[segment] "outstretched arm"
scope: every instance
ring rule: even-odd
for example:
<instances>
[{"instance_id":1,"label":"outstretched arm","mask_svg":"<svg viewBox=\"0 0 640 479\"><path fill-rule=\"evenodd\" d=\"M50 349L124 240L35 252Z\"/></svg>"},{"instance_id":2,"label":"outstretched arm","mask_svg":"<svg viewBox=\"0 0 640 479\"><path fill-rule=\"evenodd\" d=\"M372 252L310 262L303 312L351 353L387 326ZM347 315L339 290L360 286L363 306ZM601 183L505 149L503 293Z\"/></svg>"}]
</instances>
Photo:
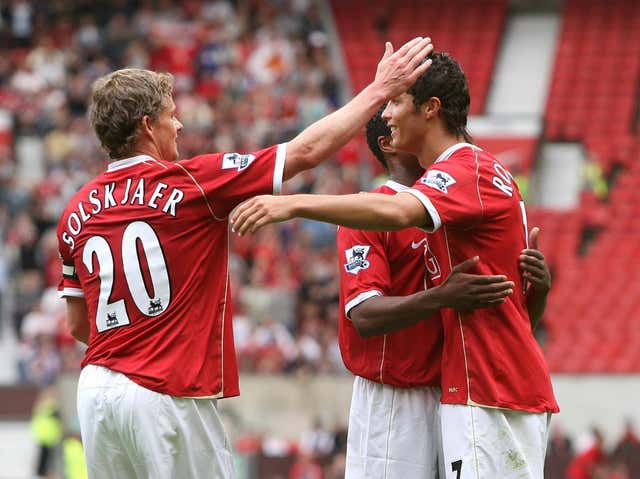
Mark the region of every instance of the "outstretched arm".
<instances>
[{"instance_id":1,"label":"outstretched arm","mask_svg":"<svg viewBox=\"0 0 640 479\"><path fill-rule=\"evenodd\" d=\"M362 193L349 195L317 195L261 196L255 197L239 205L231 216L234 231L240 235L254 232L266 224L285 221L296 217L331 223L357 229L385 231L394 231L413 226L417 226L429 229L434 225L421 202L410 194L387 195L374 193Z\"/></svg>"},{"instance_id":2,"label":"outstretched arm","mask_svg":"<svg viewBox=\"0 0 640 479\"><path fill-rule=\"evenodd\" d=\"M527 306L532 328L534 330L543 315L547 302L547 298L551 285L551 279L549 270L543 255L538 246L538 238L540 229L537 226L531 229L529 242L530 248L522 251L519 260L524 279L530 283L526 293L526 298Z\"/></svg>"},{"instance_id":3,"label":"outstretched arm","mask_svg":"<svg viewBox=\"0 0 640 479\"><path fill-rule=\"evenodd\" d=\"M407 327L427 318L446 306L459 310L467 310L494 306L505 302L504 298L513 292L514 284L503 275L489 276L476 275L465 273L478 263L479 258L475 257L455 266L445 282L436 287L404 297L394 296L375 296L354 307L350 312L350 318L361 336L365 337L390 333Z\"/></svg>"},{"instance_id":4,"label":"outstretched arm","mask_svg":"<svg viewBox=\"0 0 640 479\"><path fill-rule=\"evenodd\" d=\"M430 38L418 37L407 43L394 53L391 43L387 42L384 55L379 64L374 81L347 104L333 113L311 125L287 144L287 152L283 178L287 180L304 170L311 169L334 154L354 136L386 101L405 92L430 65L432 60L422 61L433 49Z\"/></svg>"}]
</instances>

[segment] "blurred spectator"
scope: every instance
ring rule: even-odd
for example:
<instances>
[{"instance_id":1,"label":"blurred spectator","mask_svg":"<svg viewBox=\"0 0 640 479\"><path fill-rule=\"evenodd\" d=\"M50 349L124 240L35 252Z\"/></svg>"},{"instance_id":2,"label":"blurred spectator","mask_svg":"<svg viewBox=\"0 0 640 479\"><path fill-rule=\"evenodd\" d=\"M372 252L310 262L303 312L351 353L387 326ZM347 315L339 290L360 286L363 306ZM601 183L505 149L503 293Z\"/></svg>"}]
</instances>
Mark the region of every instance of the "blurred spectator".
<instances>
[{"instance_id":1,"label":"blurred spectator","mask_svg":"<svg viewBox=\"0 0 640 479\"><path fill-rule=\"evenodd\" d=\"M39 448L38 461L36 467L36 473L37 477L41 477L50 478L54 477L54 469L55 459L54 452L56 447L60 444L63 433L63 428L58 407L55 388L47 388L42 391L35 404L31 422L31 429L35 440Z\"/></svg>"},{"instance_id":2,"label":"blurred spectator","mask_svg":"<svg viewBox=\"0 0 640 479\"><path fill-rule=\"evenodd\" d=\"M602 471L601 467L605 464L606 458L606 454L604 450L603 439L601 432L595 426L591 432L590 436L585 440L585 444L577 451L577 455L572 459L568 466L566 473L567 479L595 479L597 473L601 475Z\"/></svg>"},{"instance_id":3,"label":"blurred spectator","mask_svg":"<svg viewBox=\"0 0 640 479\"><path fill-rule=\"evenodd\" d=\"M201 2L140 2L82 2L72 10L63 2L49 2L42 10L32 1L16 0L9 5L10 40L0 46L0 108L13 113L15 146L28 134L31 147L43 152L39 158L16 148L7 150L7 160L0 158L0 249L16 297L11 313L16 336L20 339L18 365L20 380L36 384L50 384L61 371L78 369L82 350L65 332L64 321L39 303L45 288L57 285L59 274L55 228L61 209L78 187L104 167L105 158L85 118L91 81L111 70L127 66L169 70L176 78L175 101L185 128L180 141L181 155L187 157L207 151L247 151L292 138L299 130L338 106L339 84L329 60L327 35L316 1L286 0L278 3L224 0ZM292 372L300 368L318 371L344 371L338 352L333 310L337 307L334 240L335 228L318 223L301 222L290 225L273 226L248 239L230 260L234 268L233 288L243 312L237 316L238 352L242 370L270 372ZM288 188L292 192L355 192L361 179L358 154L350 163L327 165L321 171L309 172ZM307 303L318 303L310 318ZM34 183L33 174L44 175Z\"/></svg>"},{"instance_id":4,"label":"blurred spectator","mask_svg":"<svg viewBox=\"0 0 640 479\"><path fill-rule=\"evenodd\" d=\"M80 436L71 434L62 441L63 453L63 466L65 477L65 479L87 479L87 471L82 442Z\"/></svg>"},{"instance_id":5,"label":"blurred spectator","mask_svg":"<svg viewBox=\"0 0 640 479\"><path fill-rule=\"evenodd\" d=\"M310 456L318 458L327 456L334 450L335 438L331 431L325 429L320 418L315 418L312 427L312 429L303 434L299 446L301 451L303 451Z\"/></svg>"},{"instance_id":6,"label":"blurred spectator","mask_svg":"<svg viewBox=\"0 0 640 479\"><path fill-rule=\"evenodd\" d=\"M617 444L612 454L612 459L620 464L624 464L628 469L628 473L629 477L640 477L640 441L631 421L627 420L623 434L623 435Z\"/></svg>"},{"instance_id":7,"label":"blurred spectator","mask_svg":"<svg viewBox=\"0 0 640 479\"><path fill-rule=\"evenodd\" d=\"M322 466L309 454L304 452L299 452L295 461L289 470L288 479L323 479L324 475Z\"/></svg>"},{"instance_id":8,"label":"blurred spectator","mask_svg":"<svg viewBox=\"0 0 640 479\"><path fill-rule=\"evenodd\" d=\"M560 427L557 424L552 426L552 431L550 435L546 456L544 473L544 477L548 479L565 479L565 472L574 454L571 440L565 435Z\"/></svg>"}]
</instances>

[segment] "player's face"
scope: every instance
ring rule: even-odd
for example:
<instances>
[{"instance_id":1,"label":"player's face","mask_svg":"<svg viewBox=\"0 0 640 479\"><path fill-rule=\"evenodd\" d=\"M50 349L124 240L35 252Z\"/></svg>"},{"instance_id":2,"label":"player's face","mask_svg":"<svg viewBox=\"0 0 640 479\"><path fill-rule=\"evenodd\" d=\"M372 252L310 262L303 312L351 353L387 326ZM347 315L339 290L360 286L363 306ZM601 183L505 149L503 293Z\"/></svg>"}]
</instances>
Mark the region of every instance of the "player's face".
<instances>
[{"instance_id":1,"label":"player's face","mask_svg":"<svg viewBox=\"0 0 640 479\"><path fill-rule=\"evenodd\" d=\"M154 129L154 141L162 159L168 161L177 161L179 157L177 142L178 133L182 130L183 126L176 116L176 106L172 99L169 99L167 105L158 116Z\"/></svg>"},{"instance_id":2,"label":"player's face","mask_svg":"<svg viewBox=\"0 0 640 479\"><path fill-rule=\"evenodd\" d=\"M391 131L391 145L396 151L410 153L415 155L419 152L420 148L421 139L423 135L424 123L419 111L414 107L413 98L409 93L404 93L389 101L381 117L386 121Z\"/></svg>"}]
</instances>

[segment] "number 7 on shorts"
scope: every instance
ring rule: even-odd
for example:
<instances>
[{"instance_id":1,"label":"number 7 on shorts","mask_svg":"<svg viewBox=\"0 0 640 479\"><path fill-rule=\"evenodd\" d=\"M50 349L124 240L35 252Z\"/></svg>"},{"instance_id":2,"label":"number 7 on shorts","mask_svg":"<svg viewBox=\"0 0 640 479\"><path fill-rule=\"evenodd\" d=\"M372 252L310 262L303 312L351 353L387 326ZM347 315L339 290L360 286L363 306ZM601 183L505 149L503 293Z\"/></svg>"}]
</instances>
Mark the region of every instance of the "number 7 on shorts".
<instances>
[{"instance_id":1,"label":"number 7 on shorts","mask_svg":"<svg viewBox=\"0 0 640 479\"><path fill-rule=\"evenodd\" d=\"M461 478L462 464L462 460L456 460L458 461L454 461L451 463L452 471L457 473L457 474L455 479L459 479Z\"/></svg>"}]
</instances>

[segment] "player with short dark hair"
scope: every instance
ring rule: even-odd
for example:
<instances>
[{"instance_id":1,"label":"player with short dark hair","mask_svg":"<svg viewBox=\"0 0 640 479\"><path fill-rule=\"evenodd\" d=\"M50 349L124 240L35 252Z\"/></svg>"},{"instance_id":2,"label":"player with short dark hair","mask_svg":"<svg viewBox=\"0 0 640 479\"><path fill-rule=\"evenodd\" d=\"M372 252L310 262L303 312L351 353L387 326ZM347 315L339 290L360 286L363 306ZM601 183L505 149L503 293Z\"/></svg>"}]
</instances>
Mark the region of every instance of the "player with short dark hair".
<instances>
[{"instance_id":1,"label":"player with short dark hair","mask_svg":"<svg viewBox=\"0 0 640 479\"><path fill-rule=\"evenodd\" d=\"M339 344L345 365L355 376L349 419L346 467L346 479L394 477L444 477L439 413L441 362L443 337L440 309L446 307L462 310L499 304L514 285L503 276L486 277L464 273L465 268L471 269L477 260L466 261L454 269L445 283L433 286L441 277L442 271L429 246L430 237L420 228L409 228L394 232L363 231L340 227L337 234L340 277L340 301ZM373 192L392 195L409 188L425 173L415 156L395 151L391 145L390 129L382 118L382 108L366 125L366 135L370 150L389 172L389 180ZM523 269L533 272L536 286L548 292L549 272L540 251L522 252L529 261ZM365 254L352 254L356 249Z\"/></svg>"},{"instance_id":2,"label":"player with short dark hair","mask_svg":"<svg viewBox=\"0 0 640 479\"><path fill-rule=\"evenodd\" d=\"M515 283L514 294L495 307L464 312L446 308L442 313L445 338L443 354L441 415L444 453L447 479L542 478L550 414L558 411L547 366L541 351L533 336L532 325L541 313L546 293L534 283L531 271L519 271L519 263L530 264L521 251L529 246L526 212L517 186L508 170L490 154L465 140L469 95L462 68L448 54L432 55L433 65L409 90L390 101L382 115L391 129L392 145L396 150L415 154L426 171L413 187L396 195L368 194L336 196L314 195L297 195L286 198L260 197L249 200L238 208L232 219L235 230L241 234L252 231L267 223L301 217L334 223L355 228L390 232L417 225L431 233L430 247L446 278L453 265L471 257L481 256L473 272L483 274L502 274ZM454 79L448 89L431 91L431 86L444 82L444 78ZM531 315L526 309L532 304Z\"/></svg>"},{"instance_id":3,"label":"player with short dark hair","mask_svg":"<svg viewBox=\"0 0 640 479\"><path fill-rule=\"evenodd\" d=\"M282 182L320 163L344 145L385 101L405 90L430 64L421 62L432 49L429 39L416 38L395 52L389 42L373 82L345 106L308 127L292 141L247 154L229 152L202 155L179 161L177 139L182 128L174 110L171 75L136 69L118 70L94 82L89 116L96 133L112 161L106 171L87 183L75 194L61 216L57 231L64 275L58 291L67 301L67 320L74 337L88 344L78 385L78 412L90 478L135 477L172 478L234 477L230 446L218 412L216 399L238 395L238 374L234 350L228 260L228 213L242 201L257 194L279 193Z\"/></svg>"}]
</instances>

